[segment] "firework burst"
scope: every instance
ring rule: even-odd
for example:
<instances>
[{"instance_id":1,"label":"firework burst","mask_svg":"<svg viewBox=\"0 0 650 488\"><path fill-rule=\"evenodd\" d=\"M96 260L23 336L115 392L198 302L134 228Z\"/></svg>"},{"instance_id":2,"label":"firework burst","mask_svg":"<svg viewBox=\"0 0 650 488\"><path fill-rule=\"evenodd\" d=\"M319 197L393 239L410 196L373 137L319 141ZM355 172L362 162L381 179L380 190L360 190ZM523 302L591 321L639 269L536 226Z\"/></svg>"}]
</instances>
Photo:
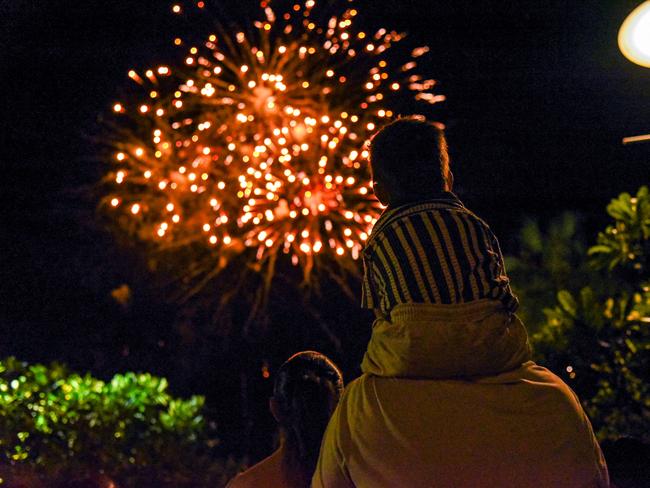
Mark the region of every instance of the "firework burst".
<instances>
[{"instance_id":1,"label":"firework burst","mask_svg":"<svg viewBox=\"0 0 650 488\"><path fill-rule=\"evenodd\" d=\"M236 257L271 279L278 256L286 255L294 265L302 269L305 283L313 282L313 271L357 270L356 260L381 209L372 194L364 143L372 132L395 116L389 107L391 99L410 91L415 99L430 104L444 99L431 91L436 83L415 73L417 58L429 50L425 47L413 49L407 59L395 60L390 50L404 35L383 29L370 33L355 29L356 10L349 1L338 15L324 14L312 0L291 4L284 12L274 11L268 1L260 4L260 17L246 30L227 32L220 27L201 44L189 45L179 37L173 42L183 50L184 63L177 68L162 65L142 72L130 71L129 76L143 91L139 99L116 102L112 108L118 117L110 144L114 151L112 169L105 178L108 189L103 205L122 226L133 230L138 239L162 251L197 245L208 252L195 276L203 274L202 283L223 271ZM202 1L191 5L173 5L173 12L182 16L186 8L205 9Z\"/></svg>"}]
</instances>

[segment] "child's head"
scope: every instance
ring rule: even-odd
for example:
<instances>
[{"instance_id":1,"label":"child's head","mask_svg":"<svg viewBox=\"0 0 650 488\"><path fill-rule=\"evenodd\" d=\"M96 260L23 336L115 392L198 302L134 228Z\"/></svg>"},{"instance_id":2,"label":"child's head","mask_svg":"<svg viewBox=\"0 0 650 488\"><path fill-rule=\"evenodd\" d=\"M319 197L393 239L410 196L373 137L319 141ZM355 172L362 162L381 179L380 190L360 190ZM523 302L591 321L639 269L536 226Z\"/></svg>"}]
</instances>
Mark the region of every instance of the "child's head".
<instances>
[{"instance_id":1,"label":"child's head","mask_svg":"<svg viewBox=\"0 0 650 488\"><path fill-rule=\"evenodd\" d=\"M370 143L370 161L372 170L375 194L382 203L389 204L421 199L425 199L438 192L452 190L453 178L449 165L449 159L446 141L441 125L426 121L422 118L411 117L399 119L384 127L373 136Z\"/></svg>"},{"instance_id":2,"label":"child's head","mask_svg":"<svg viewBox=\"0 0 650 488\"><path fill-rule=\"evenodd\" d=\"M270 403L271 410L281 429L288 454L289 470L310 480L316 465L322 437L330 417L336 406L343 389L343 381L341 373L334 363L324 355L314 351L304 351L294 355L283 364L278 371L274 385L273 396Z\"/></svg>"}]
</instances>

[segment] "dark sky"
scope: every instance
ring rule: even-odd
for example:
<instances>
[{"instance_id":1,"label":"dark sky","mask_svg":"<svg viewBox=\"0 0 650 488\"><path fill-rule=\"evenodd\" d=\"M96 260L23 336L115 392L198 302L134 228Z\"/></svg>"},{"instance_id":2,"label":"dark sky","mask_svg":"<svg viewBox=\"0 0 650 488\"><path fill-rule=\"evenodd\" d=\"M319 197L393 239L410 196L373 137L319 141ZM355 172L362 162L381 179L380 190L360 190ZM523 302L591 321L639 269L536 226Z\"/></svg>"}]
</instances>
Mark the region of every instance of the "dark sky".
<instances>
[{"instance_id":1,"label":"dark sky","mask_svg":"<svg viewBox=\"0 0 650 488\"><path fill-rule=\"evenodd\" d=\"M440 91L449 97L438 113L447 125L458 191L467 204L490 222L506 246L523 215L546 217L574 208L599 218L608 200L622 191L632 191L650 178L650 143L622 147L621 137L650 132L650 70L629 63L617 50L617 28L638 1L576 1L360 0L360 19L369 27L387 26L408 32L414 42L430 44L433 52L423 70L440 81ZM98 147L90 137L98 132L97 116L106 111L128 83L127 70L175 60L170 39L193 30L170 14L171 2L117 0L111 1L15 0L0 3L0 64L2 107L2 275L2 325L29 341L42 339L41 329L49 322L80 324L104 316L100 306L110 290L139 273L137 258L115 245L113 239L97 225L92 200L78 189L97 180L104 167L97 161ZM257 3L249 0L212 1L222 16L241 20ZM41 349L24 346L18 352L41 357Z\"/></svg>"},{"instance_id":2,"label":"dark sky","mask_svg":"<svg viewBox=\"0 0 650 488\"><path fill-rule=\"evenodd\" d=\"M91 135L97 133L97 115L107 111L127 82L127 70L175 60L170 41L180 27L169 11L170 2L123 0L102 1L14 0L0 2L0 75L2 172L1 176L2 232L0 299L0 353L36 360L65 359L81 369L102 363L105 370L133 367L152 368L165 359L161 352L111 366L85 346L96 340L123 351L127 337L139 341L132 329L144 323L164 325L169 311L146 285L147 276L137 255L116 245L112 237L97 224L92 200L78 189L97 180L102 170ZM509 0L487 1L451 0L364 0L357 3L368 26L398 28L432 49L431 61L422 69L440 81L440 91L449 97L439 115L447 125L458 189L466 204L485 218L507 245L523 215L546 217L575 208L597 219L603 216L605 203L622 191L632 191L650 179L650 143L622 147L621 137L650 132L650 70L631 64L619 53L616 42L618 27L640 0ZM138 309L120 326L120 312L109 298L111 289L128 282L135 290ZM222 13L240 19L256 1L215 1ZM164 340L165 330L142 341L143 352ZM111 329L111 334L97 335L97 329Z\"/></svg>"},{"instance_id":3,"label":"dark sky","mask_svg":"<svg viewBox=\"0 0 650 488\"><path fill-rule=\"evenodd\" d=\"M368 25L398 27L433 48L429 72L441 82L440 90L449 97L441 116L448 125L458 182L475 205L495 204L503 198L527 209L586 207L603 203L620 190L631 189L647 172L648 146L621 147L622 136L650 132L650 70L633 65L623 58L615 44L618 26L638 1L507 1L364 0L358 3ZM4 182L9 186L13 202L21 201L23 207L12 205L23 219L60 190L94 178L98 169L88 162L94 148L81 136L92 133L97 115L108 109L122 87L127 85L126 71L132 67L143 67L174 56L169 43L180 27L169 11L168 1L73 1L17 0L0 5L2 32L1 72L8 80L3 84L4 148L8 152ZM221 11L237 19L256 6L255 0L219 1Z\"/></svg>"}]
</instances>

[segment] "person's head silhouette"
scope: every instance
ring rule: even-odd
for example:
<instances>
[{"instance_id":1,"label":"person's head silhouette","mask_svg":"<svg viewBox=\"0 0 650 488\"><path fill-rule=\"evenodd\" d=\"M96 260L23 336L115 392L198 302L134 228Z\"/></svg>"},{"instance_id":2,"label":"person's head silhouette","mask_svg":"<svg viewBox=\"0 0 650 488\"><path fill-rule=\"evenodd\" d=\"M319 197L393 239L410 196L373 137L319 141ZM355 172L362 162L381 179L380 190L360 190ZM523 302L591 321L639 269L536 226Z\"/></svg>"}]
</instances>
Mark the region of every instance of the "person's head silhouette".
<instances>
[{"instance_id":1,"label":"person's head silhouette","mask_svg":"<svg viewBox=\"0 0 650 488\"><path fill-rule=\"evenodd\" d=\"M270 409L279 426L281 441L280 447L272 454L229 482L228 488L245 488L259 486L280 486L288 488L306 488L310 486L319 454L321 441L329 420L337 405L343 389L343 381L341 373L335 364L323 354L313 351L302 351L291 356L277 371L274 384L273 395L270 400Z\"/></svg>"},{"instance_id":2,"label":"person's head silhouette","mask_svg":"<svg viewBox=\"0 0 650 488\"><path fill-rule=\"evenodd\" d=\"M369 148L374 192L377 198L385 205L396 205L415 200L425 200L440 192L453 190L453 175L451 171L447 145L442 124L427 121L417 116L398 119L384 127L372 137Z\"/></svg>"},{"instance_id":3,"label":"person's head silhouette","mask_svg":"<svg viewBox=\"0 0 650 488\"><path fill-rule=\"evenodd\" d=\"M304 351L291 356L278 370L274 386L273 396L270 400L271 411L279 425L287 455L285 459L286 467L291 473L310 480L317 462L321 440L329 419L337 404L343 388L343 381L341 373L334 363L322 354L312 351Z\"/></svg>"}]
</instances>

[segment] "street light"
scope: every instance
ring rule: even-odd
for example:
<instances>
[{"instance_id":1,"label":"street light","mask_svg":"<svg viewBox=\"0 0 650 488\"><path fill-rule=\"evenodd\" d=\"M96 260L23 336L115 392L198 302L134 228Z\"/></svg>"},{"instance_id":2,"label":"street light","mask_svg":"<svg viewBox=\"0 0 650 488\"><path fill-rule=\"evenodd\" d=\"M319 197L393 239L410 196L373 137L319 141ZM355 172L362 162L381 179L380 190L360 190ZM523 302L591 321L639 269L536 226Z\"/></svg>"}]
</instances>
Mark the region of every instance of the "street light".
<instances>
[{"instance_id":1,"label":"street light","mask_svg":"<svg viewBox=\"0 0 650 488\"><path fill-rule=\"evenodd\" d=\"M634 63L646 67L650 67L650 1L646 1L630 13L621 26L618 36L618 41L619 47L624 56Z\"/></svg>"},{"instance_id":2,"label":"street light","mask_svg":"<svg viewBox=\"0 0 650 488\"><path fill-rule=\"evenodd\" d=\"M650 0L644 2L632 11L624 21L618 33L618 42L619 48L626 58L636 64L641 66L650 68ZM644 135L627 137L622 140L623 144L627 144L650 140L650 134Z\"/></svg>"}]
</instances>

